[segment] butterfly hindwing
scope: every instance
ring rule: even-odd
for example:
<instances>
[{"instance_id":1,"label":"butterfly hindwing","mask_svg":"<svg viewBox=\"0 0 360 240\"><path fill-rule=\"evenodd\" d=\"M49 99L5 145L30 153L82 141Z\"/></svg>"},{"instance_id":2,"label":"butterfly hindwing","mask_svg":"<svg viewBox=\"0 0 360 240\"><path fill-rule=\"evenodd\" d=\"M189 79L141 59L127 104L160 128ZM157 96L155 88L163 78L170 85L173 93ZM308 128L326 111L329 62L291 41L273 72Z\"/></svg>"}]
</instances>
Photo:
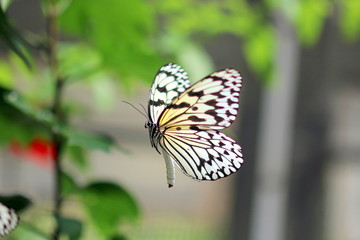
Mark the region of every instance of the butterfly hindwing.
<instances>
[{"instance_id":1,"label":"butterfly hindwing","mask_svg":"<svg viewBox=\"0 0 360 240\"><path fill-rule=\"evenodd\" d=\"M163 111L168 104L169 104L184 91L189 87L190 83L188 79L187 73L183 69L183 68L176 64L169 63L160 68L158 72L155 77L154 81L150 90L150 96L148 108L149 115L151 122L157 122L159 116Z\"/></svg>"},{"instance_id":2,"label":"butterfly hindwing","mask_svg":"<svg viewBox=\"0 0 360 240\"><path fill-rule=\"evenodd\" d=\"M13 209L9 208L4 205L0 203L0 238L1 238L7 235L13 230L15 229L18 223L19 219L19 218Z\"/></svg>"},{"instance_id":3,"label":"butterfly hindwing","mask_svg":"<svg viewBox=\"0 0 360 240\"><path fill-rule=\"evenodd\" d=\"M243 160L240 146L235 141L224 134L215 130L204 131L188 130L185 131L167 135L160 141L160 145L168 152L172 159L185 174L197 180L216 180L220 178L225 177L237 171L241 167Z\"/></svg>"},{"instance_id":4,"label":"butterfly hindwing","mask_svg":"<svg viewBox=\"0 0 360 240\"><path fill-rule=\"evenodd\" d=\"M234 69L223 69L225 70L218 71L204 78L191 86L176 99L165 108L159 119L158 123L159 127L166 126L166 129L187 126L195 126L201 129L221 129L229 127L236 118L237 110L239 106L238 101L242 80L240 73Z\"/></svg>"}]
</instances>

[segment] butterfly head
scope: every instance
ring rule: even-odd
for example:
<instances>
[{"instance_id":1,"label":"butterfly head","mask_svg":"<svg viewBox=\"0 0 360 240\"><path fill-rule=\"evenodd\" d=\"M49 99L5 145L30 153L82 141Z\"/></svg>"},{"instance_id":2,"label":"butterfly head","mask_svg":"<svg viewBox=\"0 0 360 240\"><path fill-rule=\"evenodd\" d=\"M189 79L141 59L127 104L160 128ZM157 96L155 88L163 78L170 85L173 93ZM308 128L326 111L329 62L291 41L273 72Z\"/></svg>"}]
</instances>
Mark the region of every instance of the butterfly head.
<instances>
[{"instance_id":1,"label":"butterfly head","mask_svg":"<svg viewBox=\"0 0 360 240\"><path fill-rule=\"evenodd\" d=\"M158 148L159 139L161 138L161 134L156 123L153 123L153 122L149 120L150 121L145 122L145 126L144 127L148 129L150 138L151 145L156 149L159 154L160 154L160 152Z\"/></svg>"},{"instance_id":2,"label":"butterfly head","mask_svg":"<svg viewBox=\"0 0 360 240\"><path fill-rule=\"evenodd\" d=\"M145 126L143 126L147 129L148 127L150 129L153 124L149 121L147 121L146 123L145 121Z\"/></svg>"}]
</instances>

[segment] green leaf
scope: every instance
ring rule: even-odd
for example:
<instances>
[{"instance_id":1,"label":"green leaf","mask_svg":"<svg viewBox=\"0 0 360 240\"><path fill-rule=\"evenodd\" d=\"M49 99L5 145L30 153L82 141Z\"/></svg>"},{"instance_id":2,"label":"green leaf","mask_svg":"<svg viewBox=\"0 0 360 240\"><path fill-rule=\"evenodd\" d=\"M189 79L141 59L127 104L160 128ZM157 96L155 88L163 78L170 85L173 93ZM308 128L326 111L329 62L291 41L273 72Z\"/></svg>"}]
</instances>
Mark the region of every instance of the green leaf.
<instances>
[{"instance_id":1,"label":"green leaf","mask_svg":"<svg viewBox=\"0 0 360 240\"><path fill-rule=\"evenodd\" d=\"M0 118L0 144L8 143L14 140L19 140L23 142L28 142L36 135L42 133L47 133L49 129L47 125L39 121L35 115L35 110L14 92L8 89L0 87L0 107L1 111Z\"/></svg>"},{"instance_id":2,"label":"green leaf","mask_svg":"<svg viewBox=\"0 0 360 240\"><path fill-rule=\"evenodd\" d=\"M9 22L7 18L6 14L3 10L2 5L0 7L0 39L2 39L5 44L15 53L19 56L28 67L31 68L31 64L26 54L25 49L25 44L26 42L18 32Z\"/></svg>"},{"instance_id":3,"label":"green leaf","mask_svg":"<svg viewBox=\"0 0 360 240\"><path fill-rule=\"evenodd\" d=\"M0 61L0 86L3 87L8 88L12 87L14 78L13 77L12 72L8 63L4 61Z\"/></svg>"},{"instance_id":4,"label":"green leaf","mask_svg":"<svg viewBox=\"0 0 360 240\"><path fill-rule=\"evenodd\" d=\"M89 164L86 152L84 148L79 146L71 145L72 146L68 146L66 150L67 150L67 154L72 163L81 170L85 170L89 168Z\"/></svg>"},{"instance_id":5,"label":"green leaf","mask_svg":"<svg viewBox=\"0 0 360 240\"><path fill-rule=\"evenodd\" d=\"M356 0L341 0L343 1L339 1L340 7L340 22L341 30L346 38L353 41L359 38L360 34L360 1Z\"/></svg>"},{"instance_id":6,"label":"green leaf","mask_svg":"<svg viewBox=\"0 0 360 240\"><path fill-rule=\"evenodd\" d=\"M82 43L76 44L61 44L59 48L58 54L60 69L61 74L69 81L73 81L87 79L94 74L104 71L101 65L101 56L92 48L86 44Z\"/></svg>"},{"instance_id":7,"label":"green leaf","mask_svg":"<svg viewBox=\"0 0 360 240\"><path fill-rule=\"evenodd\" d=\"M139 209L137 203L130 193L120 186L109 182L95 182L83 188L81 192L81 202L86 210L87 214L98 231L102 236L107 237L113 236L117 231L118 225L127 222L133 222L139 218Z\"/></svg>"},{"instance_id":8,"label":"green leaf","mask_svg":"<svg viewBox=\"0 0 360 240\"><path fill-rule=\"evenodd\" d=\"M7 9L13 1L14 0L0 0L0 8L2 8L5 12Z\"/></svg>"},{"instance_id":9,"label":"green leaf","mask_svg":"<svg viewBox=\"0 0 360 240\"><path fill-rule=\"evenodd\" d=\"M77 240L81 237L83 229L83 223L78 220L72 218L68 218L62 217L58 219L57 220L60 227L60 232L63 234L68 236L69 238L69 240Z\"/></svg>"},{"instance_id":10,"label":"green leaf","mask_svg":"<svg viewBox=\"0 0 360 240\"><path fill-rule=\"evenodd\" d=\"M328 16L331 6L328 0L319 0L315 1L311 0L304 0L299 2L299 6L297 14L295 18L295 23L298 35L302 43L306 45L311 46L315 44L319 38L321 36L326 17Z\"/></svg>"},{"instance_id":11,"label":"green leaf","mask_svg":"<svg viewBox=\"0 0 360 240\"><path fill-rule=\"evenodd\" d=\"M21 195L14 195L10 196L0 196L0 202L7 206L8 207L13 208L16 212L20 212L25 210L26 209L32 204L30 200L26 197Z\"/></svg>"},{"instance_id":12,"label":"green leaf","mask_svg":"<svg viewBox=\"0 0 360 240\"><path fill-rule=\"evenodd\" d=\"M111 147L115 145L114 140L109 136L104 134L85 132L66 126L61 126L58 122L56 118L50 110L38 109L32 106L16 93L6 89L0 88L0 107L2 103L7 106L8 110L5 109L7 113L6 115L11 116L15 114L13 118L17 121L22 121L26 120L27 127L36 126L39 134L41 129L50 133L50 130L57 131L65 137L68 141L68 145L82 147L86 149L109 151ZM22 117L15 117L20 116ZM1 123L1 116L0 121ZM0 141L1 143L1 136Z\"/></svg>"},{"instance_id":13,"label":"green leaf","mask_svg":"<svg viewBox=\"0 0 360 240\"><path fill-rule=\"evenodd\" d=\"M104 134L97 133L93 133L76 130L76 129L68 127L65 127L61 129L62 133L67 139L68 140L67 144L70 146L75 146L82 147L86 149L97 150L101 150L107 152L109 152L111 147L115 145L115 141L109 136Z\"/></svg>"},{"instance_id":14,"label":"green leaf","mask_svg":"<svg viewBox=\"0 0 360 240\"><path fill-rule=\"evenodd\" d=\"M247 37L244 46L244 50L246 58L249 63L250 67L264 79L268 81L271 77L273 73L273 57L275 53L275 37L274 30L269 26L258 26L257 29L254 29L252 34Z\"/></svg>"},{"instance_id":15,"label":"green leaf","mask_svg":"<svg viewBox=\"0 0 360 240\"><path fill-rule=\"evenodd\" d=\"M64 172L62 172L61 175L61 187L62 185L61 194L64 196L68 196L77 193L79 190L79 188L77 184L73 178L71 176Z\"/></svg>"},{"instance_id":16,"label":"green leaf","mask_svg":"<svg viewBox=\"0 0 360 240\"><path fill-rule=\"evenodd\" d=\"M22 239L41 240L50 240L54 239L49 236L30 225L20 220L21 221L16 230L10 235L16 239Z\"/></svg>"},{"instance_id":17,"label":"green leaf","mask_svg":"<svg viewBox=\"0 0 360 240\"><path fill-rule=\"evenodd\" d=\"M45 126L49 127L55 125L57 121L55 117L50 110L41 110L36 108L31 105L23 98L13 91L12 91L5 95L4 96L5 101L14 107L21 112L39 123L41 123Z\"/></svg>"},{"instance_id":18,"label":"green leaf","mask_svg":"<svg viewBox=\"0 0 360 240\"><path fill-rule=\"evenodd\" d=\"M111 240L127 240L129 239L124 236L119 234L117 234L109 238Z\"/></svg>"},{"instance_id":19,"label":"green leaf","mask_svg":"<svg viewBox=\"0 0 360 240\"><path fill-rule=\"evenodd\" d=\"M29 125L31 124L23 124L18 121L14 118L15 114L12 116L6 116L0 115L0 145L3 145L11 143L13 141L19 141L23 143L26 143L30 141L38 132L34 128L30 128ZM0 108L2 108L2 104L0 104Z\"/></svg>"}]
</instances>

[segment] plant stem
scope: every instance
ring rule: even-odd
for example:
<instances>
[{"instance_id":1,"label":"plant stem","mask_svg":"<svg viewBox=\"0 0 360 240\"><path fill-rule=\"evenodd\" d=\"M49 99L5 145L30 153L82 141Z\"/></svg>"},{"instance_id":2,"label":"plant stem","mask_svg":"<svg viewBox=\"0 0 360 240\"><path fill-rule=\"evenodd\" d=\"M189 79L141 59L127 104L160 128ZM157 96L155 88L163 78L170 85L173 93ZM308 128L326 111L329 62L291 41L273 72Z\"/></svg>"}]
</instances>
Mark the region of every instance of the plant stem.
<instances>
[{"instance_id":1,"label":"plant stem","mask_svg":"<svg viewBox=\"0 0 360 240\"><path fill-rule=\"evenodd\" d=\"M49 65L53 79L55 83L54 96L52 106L52 110L55 116L58 120L60 125L63 121L63 115L61 109L61 105L62 95L64 84L64 79L60 76L57 58L57 52L58 30L57 19L58 17L56 9L55 0L49 0L47 21L48 53L48 57ZM55 148L55 156L54 163L55 161L54 176L54 207L53 214L57 224L53 233L53 239L55 240L59 239L60 233L60 227L57 220L59 219L61 215L60 211L61 211L62 200L61 193L61 158L65 143L65 141L59 133L55 127L53 127L52 132L52 138Z\"/></svg>"}]
</instances>

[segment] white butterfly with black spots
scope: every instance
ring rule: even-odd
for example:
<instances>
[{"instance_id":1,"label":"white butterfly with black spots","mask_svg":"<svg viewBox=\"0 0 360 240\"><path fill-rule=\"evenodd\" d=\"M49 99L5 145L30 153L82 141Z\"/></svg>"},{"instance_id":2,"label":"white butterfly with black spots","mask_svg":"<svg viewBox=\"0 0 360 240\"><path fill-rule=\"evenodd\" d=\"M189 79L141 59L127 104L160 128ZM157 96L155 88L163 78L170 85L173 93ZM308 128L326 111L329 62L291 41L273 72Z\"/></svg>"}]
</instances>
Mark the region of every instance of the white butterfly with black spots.
<instances>
[{"instance_id":1,"label":"white butterfly with black spots","mask_svg":"<svg viewBox=\"0 0 360 240\"><path fill-rule=\"evenodd\" d=\"M173 187L175 180L175 163L184 174L196 180L216 180L236 172L241 166L243 162L243 157L240 146L232 139L219 131L230 126L236 118L238 107L238 100L242 83L242 77L238 71L230 68L214 72L190 86L187 73L177 64L170 63L161 67L156 75L150 91L150 97L148 107L148 120L144 125L148 129L152 147L164 155L167 171L167 178L168 186Z\"/></svg>"},{"instance_id":2,"label":"white butterfly with black spots","mask_svg":"<svg viewBox=\"0 0 360 240\"><path fill-rule=\"evenodd\" d=\"M9 208L6 206L0 203L0 238L1 238L7 235L12 231L15 229L18 224L19 218L18 216L13 209Z\"/></svg>"}]
</instances>

